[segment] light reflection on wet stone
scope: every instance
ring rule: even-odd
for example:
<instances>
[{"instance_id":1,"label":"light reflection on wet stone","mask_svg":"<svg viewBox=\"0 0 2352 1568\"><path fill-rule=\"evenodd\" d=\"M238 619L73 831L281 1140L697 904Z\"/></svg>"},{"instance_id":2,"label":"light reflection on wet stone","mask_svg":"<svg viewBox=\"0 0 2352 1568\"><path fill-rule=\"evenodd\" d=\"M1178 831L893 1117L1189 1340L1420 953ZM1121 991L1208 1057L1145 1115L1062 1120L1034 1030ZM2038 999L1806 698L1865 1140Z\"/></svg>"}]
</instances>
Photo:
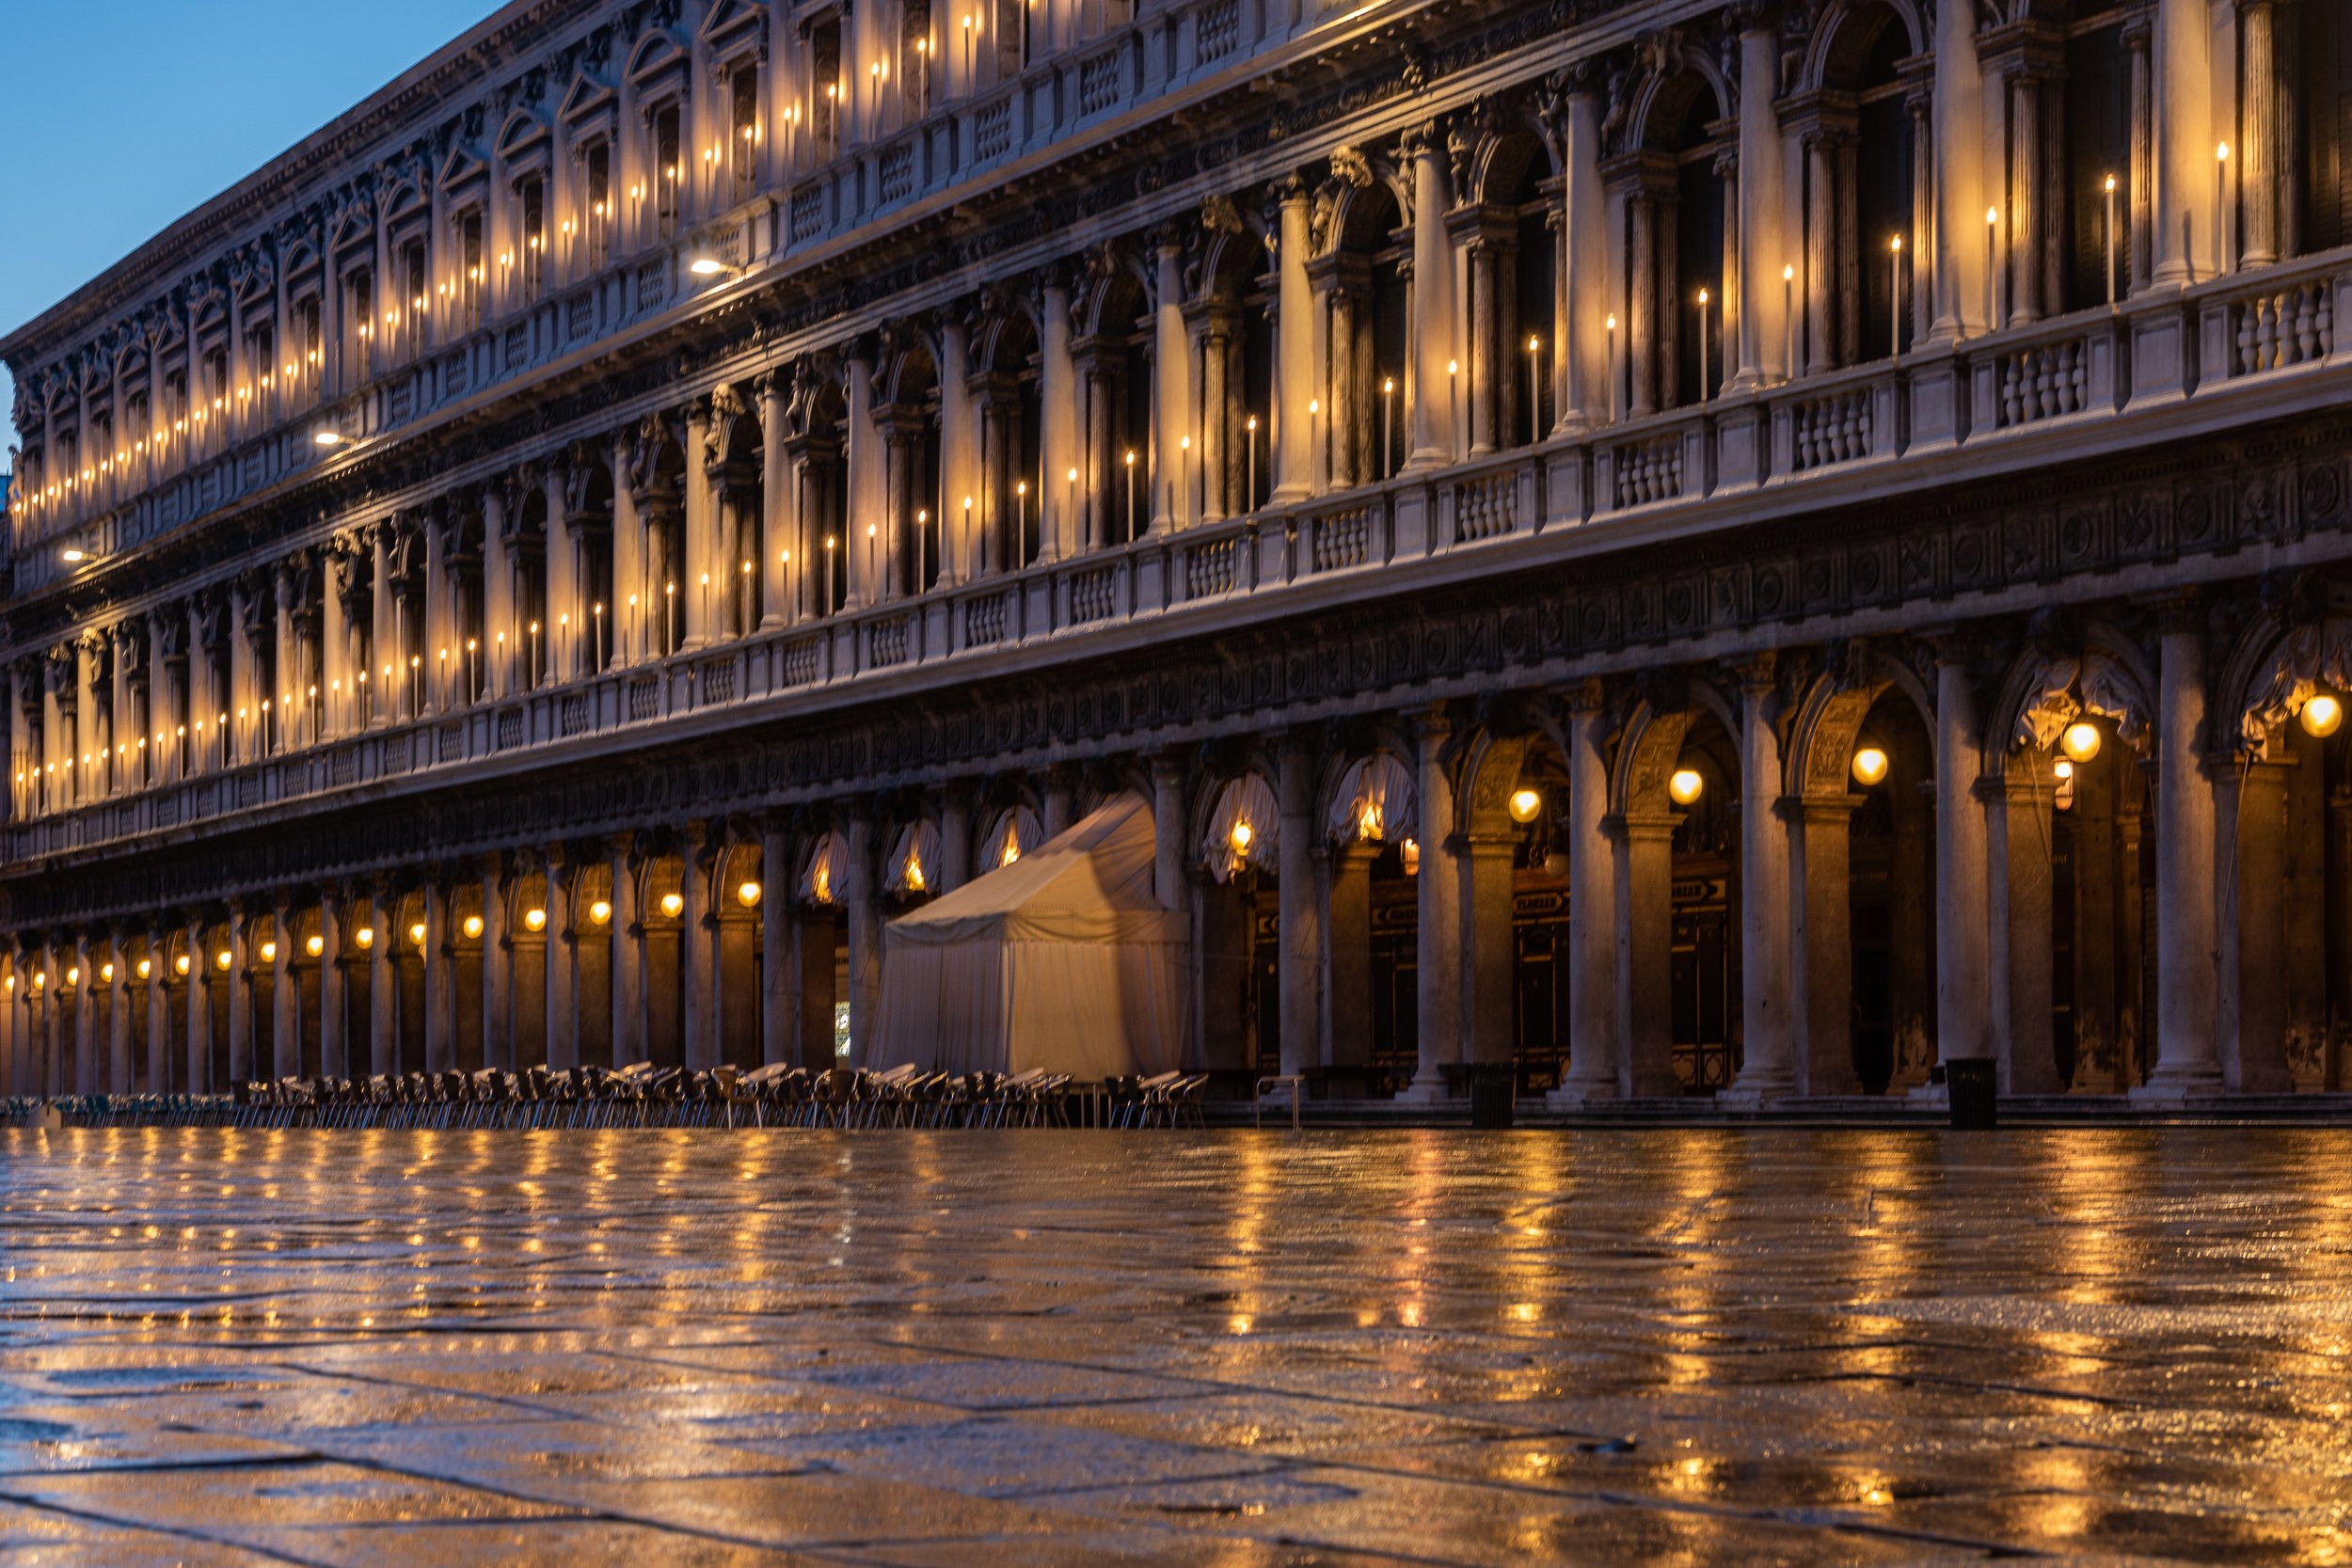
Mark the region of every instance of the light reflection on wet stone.
<instances>
[{"instance_id":1,"label":"light reflection on wet stone","mask_svg":"<svg viewBox=\"0 0 2352 1568\"><path fill-rule=\"evenodd\" d=\"M1281 1563L1963 1562L2014 1551L2240 1563L2352 1560L2352 1195L2340 1132L2217 1127L2001 1132L1760 1130L1514 1133L389 1134L142 1130L0 1133L0 1560L400 1562Z\"/></svg>"}]
</instances>

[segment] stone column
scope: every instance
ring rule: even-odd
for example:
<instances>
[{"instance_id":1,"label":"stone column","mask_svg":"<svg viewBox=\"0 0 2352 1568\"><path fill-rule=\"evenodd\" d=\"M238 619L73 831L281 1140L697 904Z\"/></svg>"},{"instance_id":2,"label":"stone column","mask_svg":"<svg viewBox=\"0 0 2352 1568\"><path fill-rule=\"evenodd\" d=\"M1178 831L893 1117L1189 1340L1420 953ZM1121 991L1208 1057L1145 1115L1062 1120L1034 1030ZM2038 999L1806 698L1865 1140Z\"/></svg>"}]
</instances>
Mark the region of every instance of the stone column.
<instances>
[{"instance_id":1,"label":"stone column","mask_svg":"<svg viewBox=\"0 0 2352 1568\"><path fill-rule=\"evenodd\" d=\"M1984 807L1975 789L1981 770L1976 702L1963 644L1947 642L1937 650L1935 782L1937 1045L1939 1060L1996 1057L1989 1001L1991 980L1987 835Z\"/></svg>"},{"instance_id":2,"label":"stone column","mask_svg":"<svg viewBox=\"0 0 2352 1568\"><path fill-rule=\"evenodd\" d=\"M960 585L976 563L978 552L976 537L987 500L978 453L979 432L968 364L968 333L962 321L947 321L941 325L939 393L940 475L937 585L944 588Z\"/></svg>"},{"instance_id":3,"label":"stone column","mask_svg":"<svg viewBox=\"0 0 2352 1568\"><path fill-rule=\"evenodd\" d=\"M1350 1080L1344 1093L1363 1094L1362 1078L1371 1062L1373 1044L1370 872L1380 848L1374 844L1351 843L1328 851L1328 915L1325 931L1325 1004L1323 1029L1326 1066L1344 1071Z\"/></svg>"},{"instance_id":4,"label":"stone column","mask_svg":"<svg viewBox=\"0 0 2352 1568\"><path fill-rule=\"evenodd\" d=\"M1570 1006L1570 1056L1566 1077L1553 1098L1567 1104L1615 1097L1621 1090L1626 1050L1617 1004L1617 867L1607 830L1609 722L1599 684L1586 681L1568 691L1569 731L1567 827L1570 885L1568 977Z\"/></svg>"},{"instance_id":5,"label":"stone column","mask_svg":"<svg viewBox=\"0 0 2352 1568\"><path fill-rule=\"evenodd\" d=\"M1320 1065L1325 1055L1319 1036L1323 988L1320 895L1312 861L1317 840L1313 796L1317 757L1308 736L1293 734L1279 740L1279 820L1277 847L1279 917L1278 971L1280 1067L1284 1074L1301 1074Z\"/></svg>"},{"instance_id":6,"label":"stone column","mask_svg":"<svg viewBox=\"0 0 2352 1568\"><path fill-rule=\"evenodd\" d=\"M961 784L951 784L940 796L940 863L932 874L932 891L942 895L954 891L971 880L973 854L970 791Z\"/></svg>"},{"instance_id":7,"label":"stone column","mask_svg":"<svg viewBox=\"0 0 2352 1568\"><path fill-rule=\"evenodd\" d=\"M2217 275L2221 259L2220 218L2209 58L2212 10L2207 0L2156 0L2152 42L2154 103L2160 107L2153 120L2155 180L2153 238L2156 261L2153 281L2161 284L2199 282Z\"/></svg>"},{"instance_id":8,"label":"stone column","mask_svg":"<svg viewBox=\"0 0 2352 1568\"><path fill-rule=\"evenodd\" d=\"M504 698L513 689L511 670L498 653L500 634L505 633L509 658L515 657L517 643L528 645L515 613L515 571L507 537L509 507L520 507L520 499L509 490L510 479L501 475L484 486L483 601L478 659L470 658L458 677L465 682L466 703ZM466 652L460 640L452 656Z\"/></svg>"},{"instance_id":9,"label":"stone column","mask_svg":"<svg viewBox=\"0 0 2352 1568\"><path fill-rule=\"evenodd\" d=\"M1277 278L1275 398L1269 414L1269 460L1274 464L1271 498L1277 504L1302 499L1311 493L1312 465L1308 402L1315 397L1313 298L1307 269L1311 241L1309 189L1305 181L1294 174L1280 183L1278 242L1275 256Z\"/></svg>"},{"instance_id":10,"label":"stone column","mask_svg":"<svg viewBox=\"0 0 2352 1568\"><path fill-rule=\"evenodd\" d=\"M1453 462L1456 446L1446 394L1448 361L1457 359L1453 289L1454 256L1444 221L1451 178L1443 137L1433 123L1409 134L1403 150L1412 165L1412 259L1411 337L1415 347L1411 452L1406 466L1418 470Z\"/></svg>"},{"instance_id":11,"label":"stone column","mask_svg":"<svg viewBox=\"0 0 2352 1568\"><path fill-rule=\"evenodd\" d=\"M2223 796L2217 885L2236 895L2223 905L2217 936L2222 960L2217 979L2221 1067L2225 1088L2235 1094L2284 1094L2296 1087L2286 1061L2289 1022L2288 923L2288 791L2293 764L2257 760L2218 779L2217 793Z\"/></svg>"},{"instance_id":12,"label":"stone column","mask_svg":"<svg viewBox=\"0 0 2352 1568\"><path fill-rule=\"evenodd\" d=\"M482 868L481 892L483 924L481 971L483 1061L485 1068L511 1070L516 1067L513 989L514 959L512 939L508 927L506 892L509 880L501 854L485 856Z\"/></svg>"},{"instance_id":13,"label":"stone column","mask_svg":"<svg viewBox=\"0 0 2352 1568\"><path fill-rule=\"evenodd\" d=\"M2281 195L2280 177L2281 131L2291 136L2294 120L2282 115L2275 40L2276 8L2270 0L2241 0L2238 8L2242 53L2241 95L2238 134L2244 235L2242 265L2249 267L2272 264L2281 257L2280 229Z\"/></svg>"},{"instance_id":14,"label":"stone column","mask_svg":"<svg viewBox=\"0 0 2352 1568\"><path fill-rule=\"evenodd\" d=\"M1183 315L1183 281L1179 229L1171 224L1161 230L1156 254L1156 281L1153 410L1156 451L1147 455L1158 478L1146 509L1151 532L1163 532L1197 515L1183 440L1193 433L1187 340Z\"/></svg>"},{"instance_id":15,"label":"stone column","mask_svg":"<svg viewBox=\"0 0 2352 1568\"><path fill-rule=\"evenodd\" d=\"M1494 343L1499 327L1496 294L1502 241L1472 230L1466 245L1469 292L1468 393L1470 420L1468 455L1483 455L1501 447L1504 388L1497 385L1499 379L1508 381L1513 356L1505 354L1499 367ZM1364 466L1369 469L1376 461L1376 448ZM1475 213L1457 214L1474 220ZM1335 416L1339 400L1335 394Z\"/></svg>"},{"instance_id":16,"label":"stone column","mask_svg":"<svg viewBox=\"0 0 2352 1568\"><path fill-rule=\"evenodd\" d=\"M1937 303L1932 339L1947 342L1979 330L1985 292L1984 214L1999 171L1988 170L1982 121L1984 91L1976 40L1977 15L1967 5L1938 7L1935 24L1932 117L1937 190L1933 277Z\"/></svg>"},{"instance_id":17,"label":"stone column","mask_svg":"<svg viewBox=\"0 0 2352 1568\"><path fill-rule=\"evenodd\" d=\"M1788 338L1781 292L1766 282L1777 273L1777 259L1787 253L1784 146L1775 107L1779 80L1778 37L1763 7L1739 12L1740 79L1737 245L1735 257L1740 285L1725 291L1736 298L1738 372L1732 385L1740 390L1781 379L1789 372L1781 364Z\"/></svg>"},{"instance_id":18,"label":"stone column","mask_svg":"<svg viewBox=\"0 0 2352 1568\"><path fill-rule=\"evenodd\" d=\"M426 1070L437 1073L455 1069L457 1020L454 942L451 928L452 891L436 878L427 879L422 888L425 938L420 956L423 970L423 999Z\"/></svg>"},{"instance_id":19,"label":"stone column","mask_svg":"<svg viewBox=\"0 0 2352 1568\"><path fill-rule=\"evenodd\" d=\"M1617 991L1621 1031L1629 1063L1622 1082L1625 1094L1645 1097L1678 1094L1680 1087L1673 1064L1672 974L1672 844L1680 817L1664 811L1657 814L1627 814L1615 819L1617 879Z\"/></svg>"},{"instance_id":20,"label":"stone column","mask_svg":"<svg viewBox=\"0 0 2352 1568\"><path fill-rule=\"evenodd\" d=\"M202 940L203 923L200 914L190 914L187 927L187 954L190 963L187 978L187 1087L190 1093L216 1092L219 1086L212 1084L210 1058L212 1044L211 1011L209 997L209 958Z\"/></svg>"},{"instance_id":21,"label":"stone column","mask_svg":"<svg viewBox=\"0 0 2352 1568\"><path fill-rule=\"evenodd\" d=\"M299 986L295 964L295 943L293 937L294 912L291 903L282 895L274 907L275 956L270 961L272 972L273 1057L272 1075L279 1079L301 1076L302 1034Z\"/></svg>"},{"instance_id":22,"label":"stone column","mask_svg":"<svg viewBox=\"0 0 2352 1568\"><path fill-rule=\"evenodd\" d=\"M524 640L518 663L527 674L527 687L573 679L590 661L580 652L590 646L594 636L582 578L576 524L570 515L571 457L568 451L552 459L542 481L546 511L544 551L544 601L535 663L527 622L519 631Z\"/></svg>"},{"instance_id":23,"label":"stone column","mask_svg":"<svg viewBox=\"0 0 2352 1568\"><path fill-rule=\"evenodd\" d=\"M230 1074L232 1085L251 1082L255 1069L249 942L249 918L240 901L231 900L226 936L231 962L226 972L219 972L219 978L230 986L229 1028Z\"/></svg>"},{"instance_id":24,"label":"stone column","mask_svg":"<svg viewBox=\"0 0 2352 1568\"><path fill-rule=\"evenodd\" d=\"M143 980L147 1016L147 1040L151 1092L160 1094L186 1091L185 1079L174 1084L169 1003L168 927L151 924L147 931L147 966Z\"/></svg>"},{"instance_id":25,"label":"stone column","mask_svg":"<svg viewBox=\"0 0 2352 1568\"><path fill-rule=\"evenodd\" d=\"M849 919L848 963L850 1010L851 1065L868 1068L884 1066L871 1058L873 1023L881 989L881 917L875 866L874 823L861 811L848 818L846 837L849 863L844 900Z\"/></svg>"},{"instance_id":26,"label":"stone column","mask_svg":"<svg viewBox=\"0 0 2352 1568\"><path fill-rule=\"evenodd\" d=\"M106 1077L107 1093L127 1096L137 1091L133 1060L132 965L123 930L118 927L110 935L107 964L101 969L108 993L108 1068ZM152 1061L151 1042L149 1060Z\"/></svg>"},{"instance_id":27,"label":"stone column","mask_svg":"<svg viewBox=\"0 0 2352 1568\"><path fill-rule=\"evenodd\" d=\"M1792 1092L1797 1083L1791 1053L1788 833L1777 809L1783 779L1772 661L1767 657L1741 668L1740 800L1740 861L1742 1019L1743 1049L1741 1069L1726 1098L1736 1102L1756 1103Z\"/></svg>"},{"instance_id":28,"label":"stone column","mask_svg":"<svg viewBox=\"0 0 2352 1568\"><path fill-rule=\"evenodd\" d=\"M685 420L684 518L683 522L684 563L677 589L683 604L683 650L700 649L714 641L712 594L715 589L707 583L715 575L723 585L730 563L718 552L715 500L706 459L713 412L707 398L697 398L689 406Z\"/></svg>"},{"instance_id":29,"label":"stone column","mask_svg":"<svg viewBox=\"0 0 2352 1568\"><path fill-rule=\"evenodd\" d=\"M646 547L644 524L637 509L629 470L630 436L625 432L614 435L612 451L612 627L608 648L610 667L616 669L645 659L652 641L646 634L649 614L658 626L659 609L647 605Z\"/></svg>"},{"instance_id":30,"label":"stone column","mask_svg":"<svg viewBox=\"0 0 2352 1568\"><path fill-rule=\"evenodd\" d=\"M2202 766L2206 708L2204 634L2199 604L2189 599L2168 607L2160 638L2159 710L2153 728L2157 752L2155 780L2158 956L2155 1065L2139 1095L2152 1100L2176 1101L2217 1093L2223 1085L2215 1044L2217 1023L2215 854L2216 815L2212 783Z\"/></svg>"},{"instance_id":31,"label":"stone column","mask_svg":"<svg viewBox=\"0 0 2352 1568\"><path fill-rule=\"evenodd\" d=\"M1418 1070L1403 1098L1424 1101L1444 1099L1449 1091L1444 1068L1460 1059L1460 985L1459 875L1454 857L1454 800L1444 752L1452 729L1441 708L1433 707L1420 716L1416 735L1416 794L1419 844L1417 962Z\"/></svg>"},{"instance_id":32,"label":"stone column","mask_svg":"<svg viewBox=\"0 0 2352 1568\"><path fill-rule=\"evenodd\" d=\"M1600 174L1602 98L1595 75L1572 74L1565 119L1561 287L1558 293L1555 372L1559 386L1557 428L1566 433L1609 417L1606 315L1613 314L1608 303L1607 214L1605 183Z\"/></svg>"},{"instance_id":33,"label":"stone column","mask_svg":"<svg viewBox=\"0 0 2352 1568\"><path fill-rule=\"evenodd\" d=\"M683 998L683 1054L687 1068L706 1070L718 1065L720 987L718 930L715 909L717 896L712 889L714 861L723 849L717 833L706 823L690 823L681 853L680 966L679 982Z\"/></svg>"},{"instance_id":34,"label":"stone column","mask_svg":"<svg viewBox=\"0 0 2352 1568\"><path fill-rule=\"evenodd\" d=\"M612 907L611 926L612 936L611 996L612 1010L612 1065L617 1067L649 1059L649 1024L645 1003L644 934L636 879L640 862L632 835L623 834L612 841Z\"/></svg>"},{"instance_id":35,"label":"stone column","mask_svg":"<svg viewBox=\"0 0 2352 1568\"><path fill-rule=\"evenodd\" d=\"M761 966L761 1058L763 1065L790 1064L797 1059L794 1048L800 1001L799 969L796 961L792 883L788 839L782 826L772 820L763 825L760 832L762 896L759 909Z\"/></svg>"},{"instance_id":36,"label":"stone column","mask_svg":"<svg viewBox=\"0 0 2352 1568\"><path fill-rule=\"evenodd\" d=\"M340 889L329 886L319 891L320 978L319 989L320 1032L320 1070L323 1075L341 1078L351 1076L348 1050L347 1007L347 978L344 962Z\"/></svg>"},{"instance_id":37,"label":"stone column","mask_svg":"<svg viewBox=\"0 0 2352 1568\"><path fill-rule=\"evenodd\" d=\"M1464 985L1462 992L1461 1061L1485 1067L1510 1065L1515 1059L1513 1006L1515 980L1513 879L1516 841L1512 834L1475 832L1457 814L1457 863L1461 884L1460 910Z\"/></svg>"},{"instance_id":38,"label":"stone column","mask_svg":"<svg viewBox=\"0 0 2352 1568\"><path fill-rule=\"evenodd\" d=\"M1796 1069L1798 1093L1848 1094L1859 1091L1851 1047L1851 943L1850 829L1856 800L1842 788L1836 793L1785 801L1794 837L1792 912L1797 927L1790 1016L1797 1037Z\"/></svg>"},{"instance_id":39,"label":"stone column","mask_svg":"<svg viewBox=\"0 0 2352 1568\"><path fill-rule=\"evenodd\" d=\"M2053 965L2054 877L2051 858L2053 791L2048 764L2036 752L2010 756L1997 805L1987 820L1992 925L1990 945L1992 1021L1995 1041L2004 1053L2002 1090L2014 1094L2058 1093L2053 1026Z\"/></svg>"},{"instance_id":40,"label":"stone column","mask_svg":"<svg viewBox=\"0 0 2352 1568\"><path fill-rule=\"evenodd\" d=\"M578 990L578 931L575 906L575 866L561 845L550 847L546 854L548 931L544 978L546 989L547 1062L551 1070L566 1071L580 1064L580 1021Z\"/></svg>"},{"instance_id":41,"label":"stone column","mask_svg":"<svg viewBox=\"0 0 2352 1568\"><path fill-rule=\"evenodd\" d=\"M1083 463L1077 423L1081 400L1070 340L1070 300L1068 289L1057 281L1047 281L1040 293L1041 470L1039 502L1041 563L1061 560L1077 553L1084 540L1083 498L1074 497L1066 473Z\"/></svg>"},{"instance_id":42,"label":"stone column","mask_svg":"<svg viewBox=\"0 0 2352 1568\"><path fill-rule=\"evenodd\" d=\"M389 1076L400 1071L400 1044L398 1027L398 974L395 950L394 896L389 886L380 880L370 888L366 917L372 937L368 944L370 1023L370 1073L374 1076Z\"/></svg>"},{"instance_id":43,"label":"stone column","mask_svg":"<svg viewBox=\"0 0 2352 1568\"><path fill-rule=\"evenodd\" d=\"M1184 873L1185 803L1184 762L1180 756L1163 751L1152 758L1155 848L1154 891L1160 909L1174 913L1186 908L1188 885Z\"/></svg>"}]
</instances>

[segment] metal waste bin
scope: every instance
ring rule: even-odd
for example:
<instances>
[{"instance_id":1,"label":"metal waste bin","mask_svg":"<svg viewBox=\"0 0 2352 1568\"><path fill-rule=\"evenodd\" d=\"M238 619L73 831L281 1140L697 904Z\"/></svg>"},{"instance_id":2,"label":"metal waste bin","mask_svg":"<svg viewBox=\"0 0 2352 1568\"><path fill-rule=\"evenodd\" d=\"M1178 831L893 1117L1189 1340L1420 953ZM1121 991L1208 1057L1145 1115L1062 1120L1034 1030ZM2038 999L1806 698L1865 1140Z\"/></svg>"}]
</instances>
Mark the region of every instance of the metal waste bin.
<instances>
[{"instance_id":1,"label":"metal waste bin","mask_svg":"<svg viewBox=\"0 0 2352 1568\"><path fill-rule=\"evenodd\" d=\"M1482 1067L1473 1070L1470 1079L1470 1123L1473 1130L1508 1130L1513 1124L1517 1087L1515 1068Z\"/></svg>"},{"instance_id":2,"label":"metal waste bin","mask_svg":"<svg viewBox=\"0 0 2352 1568\"><path fill-rule=\"evenodd\" d=\"M1990 1130L1997 1125L1997 1085L1996 1061L1992 1058L1956 1058L1945 1064L1950 1122L1953 1129Z\"/></svg>"}]
</instances>

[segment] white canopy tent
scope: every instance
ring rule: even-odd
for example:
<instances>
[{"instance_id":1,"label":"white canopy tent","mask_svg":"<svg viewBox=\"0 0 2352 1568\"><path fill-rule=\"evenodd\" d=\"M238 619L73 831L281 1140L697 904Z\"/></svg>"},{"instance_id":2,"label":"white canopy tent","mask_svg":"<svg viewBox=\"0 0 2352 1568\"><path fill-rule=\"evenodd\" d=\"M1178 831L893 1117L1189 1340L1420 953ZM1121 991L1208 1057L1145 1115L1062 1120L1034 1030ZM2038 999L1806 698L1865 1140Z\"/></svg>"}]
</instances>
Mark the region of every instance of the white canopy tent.
<instances>
[{"instance_id":1,"label":"white canopy tent","mask_svg":"<svg viewBox=\"0 0 2352 1568\"><path fill-rule=\"evenodd\" d=\"M1162 909L1154 894L1155 832L1152 808L1139 795L1118 795L1057 837L885 927L882 990L868 1066L913 1062L948 1072L1049 1070L1083 1079L1172 1070L1180 1065L1185 1034L1187 920Z\"/></svg>"}]
</instances>

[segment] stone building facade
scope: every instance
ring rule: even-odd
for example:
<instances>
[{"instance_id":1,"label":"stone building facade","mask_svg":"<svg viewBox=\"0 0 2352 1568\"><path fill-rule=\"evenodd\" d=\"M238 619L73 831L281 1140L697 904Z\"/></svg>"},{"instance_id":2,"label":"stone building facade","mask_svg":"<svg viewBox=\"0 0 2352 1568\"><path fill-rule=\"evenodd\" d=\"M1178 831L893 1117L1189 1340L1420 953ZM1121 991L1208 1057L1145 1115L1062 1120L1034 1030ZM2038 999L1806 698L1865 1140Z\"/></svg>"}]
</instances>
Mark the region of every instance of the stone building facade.
<instances>
[{"instance_id":1,"label":"stone building facade","mask_svg":"<svg viewBox=\"0 0 2352 1568\"><path fill-rule=\"evenodd\" d=\"M0 1063L13 1093L215 1089L251 1077L639 1060L827 1065L860 1051L883 985L882 923L1035 846L1118 790L1152 802L1162 901L1190 913L1191 1058L1211 1070L1307 1072L1336 1094L1454 1095L1480 1063L1568 1101L1691 1091L1737 1101L1918 1087L1940 1058L1995 1056L2011 1091L2200 1096L2342 1088L2352 1072L2352 760L2329 722L2352 676L2352 363L2335 342L2352 276L2352 23L2323 0L1442 0L1340 8L1304 0L518 1L8 338L20 479L1 651L12 782L0 839Z\"/></svg>"}]
</instances>

